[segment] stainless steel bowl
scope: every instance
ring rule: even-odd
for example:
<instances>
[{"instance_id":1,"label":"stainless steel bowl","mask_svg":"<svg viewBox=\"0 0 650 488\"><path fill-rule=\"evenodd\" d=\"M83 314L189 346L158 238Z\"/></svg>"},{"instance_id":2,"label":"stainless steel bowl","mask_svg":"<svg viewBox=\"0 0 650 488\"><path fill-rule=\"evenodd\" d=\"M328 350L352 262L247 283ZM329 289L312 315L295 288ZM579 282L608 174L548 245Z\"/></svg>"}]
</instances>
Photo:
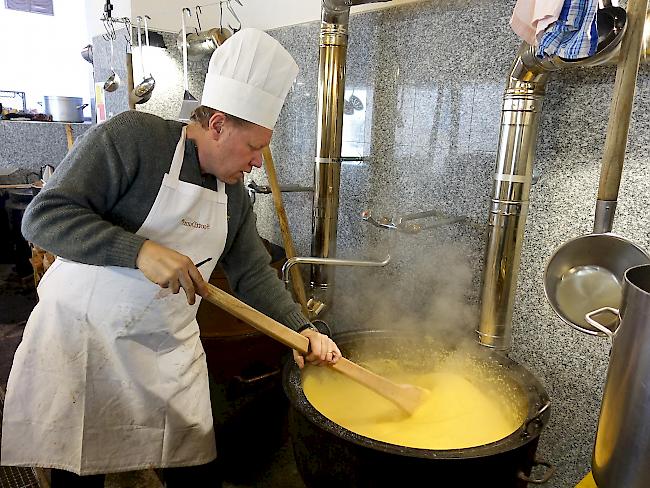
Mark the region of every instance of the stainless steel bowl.
<instances>
[{"instance_id":1,"label":"stainless steel bowl","mask_svg":"<svg viewBox=\"0 0 650 488\"><path fill-rule=\"evenodd\" d=\"M580 331L593 335L605 335L586 322L585 314L603 307L620 308L622 296L622 282L625 271L631 267L643 264L650 264L650 256L635 244L624 238L611 233L590 234L572 239L556 250L546 265L544 276L544 285L546 296L553 309L564 322Z\"/></svg>"}]
</instances>

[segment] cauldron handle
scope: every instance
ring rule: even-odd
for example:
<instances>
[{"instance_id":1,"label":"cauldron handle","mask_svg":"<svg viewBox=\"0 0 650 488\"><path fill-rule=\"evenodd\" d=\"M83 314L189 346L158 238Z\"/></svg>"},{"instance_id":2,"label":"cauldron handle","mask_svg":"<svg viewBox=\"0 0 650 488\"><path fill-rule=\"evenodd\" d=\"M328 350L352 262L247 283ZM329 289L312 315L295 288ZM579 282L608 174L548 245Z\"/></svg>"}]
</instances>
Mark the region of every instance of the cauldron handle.
<instances>
[{"instance_id":1,"label":"cauldron handle","mask_svg":"<svg viewBox=\"0 0 650 488\"><path fill-rule=\"evenodd\" d=\"M553 465L548 462L541 460L534 459L533 467L540 466L544 466L548 468L545 472L541 478L532 478L526 475L521 471L517 473L518 478L528 483L537 484L543 484L550 480L550 479L554 474L556 469Z\"/></svg>"},{"instance_id":2,"label":"cauldron handle","mask_svg":"<svg viewBox=\"0 0 650 488\"><path fill-rule=\"evenodd\" d=\"M550 400L549 400L544 403L544 404L537 412L534 416L527 420L524 427L524 436L528 436L528 429L531 423L539 419L542 414L547 410L549 409L551 404Z\"/></svg>"}]
</instances>

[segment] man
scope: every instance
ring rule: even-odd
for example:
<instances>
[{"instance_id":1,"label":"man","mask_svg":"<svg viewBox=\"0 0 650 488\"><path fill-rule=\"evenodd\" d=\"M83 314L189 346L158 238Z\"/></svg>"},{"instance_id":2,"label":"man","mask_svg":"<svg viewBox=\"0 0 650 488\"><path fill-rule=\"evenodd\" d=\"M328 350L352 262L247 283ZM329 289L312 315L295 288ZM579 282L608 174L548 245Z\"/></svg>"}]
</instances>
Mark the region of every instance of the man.
<instances>
[{"instance_id":1,"label":"man","mask_svg":"<svg viewBox=\"0 0 650 488\"><path fill-rule=\"evenodd\" d=\"M255 307L299 331L310 339L310 353L305 359L294 353L297 363L334 364L341 355L333 341L313 329L276 276L255 227L255 218L242 182L244 173L262 165L261 152L267 144L287 93L297 73L297 64L280 44L262 31L244 28L212 54L201 103L188 126L140 112L125 112L90 130L75 145L26 212L22 230L28 240L59 256L38 285L39 303L31 315L15 358L8 384L2 435L2 464L52 467L52 486L103 486L103 474L156 467L166 468L167 487L180 486L189 479L208 478L211 470L189 467L209 464L216 458L206 364L195 316L199 304L194 295L206 293L205 280L219 260L235 293ZM213 258L198 269L194 263ZM162 288L170 288L173 294L160 293Z\"/></svg>"}]
</instances>

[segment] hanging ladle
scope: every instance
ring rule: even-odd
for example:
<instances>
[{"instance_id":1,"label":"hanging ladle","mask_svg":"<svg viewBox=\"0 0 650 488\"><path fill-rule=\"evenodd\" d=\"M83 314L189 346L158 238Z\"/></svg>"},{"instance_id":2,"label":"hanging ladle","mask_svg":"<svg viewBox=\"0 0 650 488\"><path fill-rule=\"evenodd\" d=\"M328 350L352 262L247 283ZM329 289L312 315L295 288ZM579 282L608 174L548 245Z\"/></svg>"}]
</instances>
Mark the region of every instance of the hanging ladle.
<instances>
[{"instance_id":1,"label":"hanging ladle","mask_svg":"<svg viewBox=\"0 0 650 488\"><path fill-rule=\"evenodd\" d=\"M309 349L309 339L258 311L231 295L207 283L208 293L203 298L226 311L270 337L303 354L307 353ZM384 377L378 375L342 357L331 368L379 394L392 402L409 415L413 413L424 401L430 392L417 386L406 384L397 384Z\"/></svg>"},{"instance_id":2,"label":"hanging ladle","mask_svg":"<svg viewBox=\"0 0 650 488\"><path fill-rule=\"evenodd\" d=\"M109 37L110 45L110 62L111 74L104 84L104 90L108 92L114 92L119 87L120 83L120 78L117 74L114 69L114 52L113 37Z\"/></svg>"},{"instance_id":3,"label":"hanging ladle","mask_svg":"<svg viewBox=\"0 0 650 488\"><path fill-rule=\"evenodd\" d=\"M187 36L185 18L185 14L191 17L191 12L189 8L183 8L181 13L182 31L182 50L183 64L184 86L184 94L180 112L178 118L181 121L186 122L190 120L190 117L193 112L201 103L189 92L188 67L188 55ZM198 11L197 13L197 21L198 19Z\"/></svg>"},{"instance_id":4,"label":"hanging ladle","mask_svg":"<svg viewBox=\"0 0 650 488\"><path fill-rule=\"evenodd\" d=\"M155 81L151 74L146 78L144 67L141 33L141 27L142 17L138 16L136 19L137 21L138 35L138 42L142 73L143 73L143 81L138 84L132 91L132 97L135 104L141 104L146 102L151 98L152 92L155 86ZM147 45L149 45L148 29L147 22L147 18L146 15L144 19L145 29L145 36Z\"/></svg>"},{"instance_id":5,"label":"hanging ladle","mask_svg":"<svg viewBox=\"0 0 650 488\"><path fill-rule=\"evenodd\" d=\"M650 258L645 251L629 240L611 233L617 201L625 154L643 37L647 0L638 0L629 2L627 16L629 23L622 40L613 93L601 170L593 233L572 239L557 249L547 264L544 275L545 292L550 304L561 319L578 330L593 335L603 335L601 331L586 322L585 316L592 311L605 307L620 308L623 276L627 269L637 265L650 264Z\"/></svg>"}]
</instances>

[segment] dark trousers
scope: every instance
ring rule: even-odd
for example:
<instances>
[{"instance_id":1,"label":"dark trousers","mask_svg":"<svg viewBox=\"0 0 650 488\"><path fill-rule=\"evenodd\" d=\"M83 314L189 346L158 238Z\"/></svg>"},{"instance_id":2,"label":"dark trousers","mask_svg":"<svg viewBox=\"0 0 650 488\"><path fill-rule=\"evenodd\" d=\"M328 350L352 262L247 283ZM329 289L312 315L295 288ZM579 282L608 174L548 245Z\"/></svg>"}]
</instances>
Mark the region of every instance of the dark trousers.
<instances>
[{"instance_id":1,"label":"dark trousers","mask_svg":"<svg viewBox=\"0 0 650 488\"><path fill-rule=\"evenodd\" d=\"M221 473L216 460L212 462L204 465L175 468L165 468L162 470L166 488L185 488L189 486L195 487L220 488L222 485ZM63 470L51 469L51 488L104 488L105 474L82 476Z\"/></svg>"}]
</instances>

